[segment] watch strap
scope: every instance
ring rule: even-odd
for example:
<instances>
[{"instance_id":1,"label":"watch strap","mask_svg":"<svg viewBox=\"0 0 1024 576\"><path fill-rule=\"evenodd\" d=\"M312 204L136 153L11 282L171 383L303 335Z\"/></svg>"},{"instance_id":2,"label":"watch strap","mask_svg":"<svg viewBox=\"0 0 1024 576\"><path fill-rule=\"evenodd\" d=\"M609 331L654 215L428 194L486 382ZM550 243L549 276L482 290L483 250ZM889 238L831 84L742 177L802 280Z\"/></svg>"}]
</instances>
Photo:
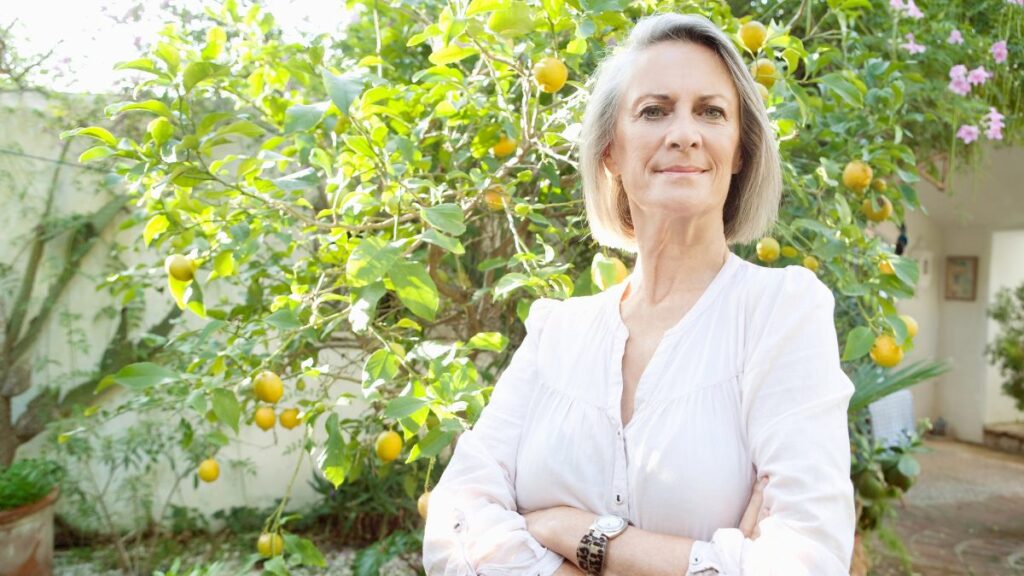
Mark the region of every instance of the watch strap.
<instances>
[{"instance_id":1,"label":"watch strap","mask_svg":"<svg viewBox=\"0 0 1024 576\"><path fill-rule=\"evenodd\" d=\"M592 528L588 533L583 536L577 549L577 558L579 566L588 576L600 576L603 571L608 538L603 532Z\"/></svg>"}]
</instances>

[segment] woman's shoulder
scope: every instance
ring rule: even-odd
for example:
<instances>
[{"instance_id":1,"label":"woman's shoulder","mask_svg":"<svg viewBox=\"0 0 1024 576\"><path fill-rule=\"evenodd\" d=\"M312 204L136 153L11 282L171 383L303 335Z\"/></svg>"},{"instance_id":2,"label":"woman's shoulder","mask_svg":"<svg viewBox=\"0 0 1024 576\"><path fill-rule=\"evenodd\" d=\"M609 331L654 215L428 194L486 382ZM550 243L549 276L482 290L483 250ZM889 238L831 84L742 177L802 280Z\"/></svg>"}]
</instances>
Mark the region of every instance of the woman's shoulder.
<instances>
[{"instance_id":1,"label":"woman's shoulder","mask_svg":"<svg viewBox=\"0 0 1024 576\"><path fill-rule=\"evenodd\" d=\"M534 331L542 329L546 325L571 320L575 323L601 313L608 293L600 293L592 295L573 296L563 300L551 298L540 298L534 301L531 306L525 322L527 331Z\"/></svg>"},{"instance_id":2,"label":"woman's shoulder","mask_svg":"<svg viewBox=\"0 0 1024 576\"><path fill-rule=\"evenodd\" d=\"M748 303L763 309L765 304L776 304L795 305L804 304L811 305L834 300L831 290L811 269L798 265L790 265L783 267L772 267L764 266L745 260L741 260L741 273L737 275L737 282L741 284Z\"/></svg>"}]
</instances>

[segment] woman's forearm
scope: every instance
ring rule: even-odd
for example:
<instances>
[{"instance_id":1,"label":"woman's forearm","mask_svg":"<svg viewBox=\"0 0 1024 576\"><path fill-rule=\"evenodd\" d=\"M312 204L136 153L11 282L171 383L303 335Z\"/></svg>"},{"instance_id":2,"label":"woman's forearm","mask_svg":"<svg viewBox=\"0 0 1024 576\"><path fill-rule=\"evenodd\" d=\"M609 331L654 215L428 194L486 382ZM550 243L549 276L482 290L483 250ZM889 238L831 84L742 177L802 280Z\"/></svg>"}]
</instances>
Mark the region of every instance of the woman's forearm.
<instances>
[{"instance_id":1,"label":"woman's forearm","mask_svg":"<svg viewBox=\"0 0 1024 576\"><path fill-rule=\"evenodd\" d=\"M632 526L608 543L605 559L604 576L678 576L685 573L693 543L693 539L649 532ZM578 544L597 516L591 513L568 507L560 507L540 512L541 516L527 516L531 524L530 531L541 544L565 558L567 563L575 561Z\"/></svg>"}]
</instances>

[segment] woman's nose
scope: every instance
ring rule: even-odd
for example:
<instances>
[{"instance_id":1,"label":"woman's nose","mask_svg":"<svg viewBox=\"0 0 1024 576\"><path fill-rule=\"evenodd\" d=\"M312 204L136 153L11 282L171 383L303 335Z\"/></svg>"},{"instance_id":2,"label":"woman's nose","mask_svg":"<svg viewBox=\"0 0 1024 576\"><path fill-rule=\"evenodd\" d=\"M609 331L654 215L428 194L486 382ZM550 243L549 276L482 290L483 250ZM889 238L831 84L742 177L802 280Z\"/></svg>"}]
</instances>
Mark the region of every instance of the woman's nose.
<instances>
[{"instance_id":1,"label":"woman's nose","mask_svg":"<svg viewBox=\"0 0 1024 576\"><path fill-rule=\"evenodd\" d=\"M701 135L696 121L688 115L682 114L678 114L673 117L672 121L668 127L668 131L666 135L666 142L669 147L675 149L682 149L694 147L699 147L701 140Z\"/></svg>"}]
</instances>

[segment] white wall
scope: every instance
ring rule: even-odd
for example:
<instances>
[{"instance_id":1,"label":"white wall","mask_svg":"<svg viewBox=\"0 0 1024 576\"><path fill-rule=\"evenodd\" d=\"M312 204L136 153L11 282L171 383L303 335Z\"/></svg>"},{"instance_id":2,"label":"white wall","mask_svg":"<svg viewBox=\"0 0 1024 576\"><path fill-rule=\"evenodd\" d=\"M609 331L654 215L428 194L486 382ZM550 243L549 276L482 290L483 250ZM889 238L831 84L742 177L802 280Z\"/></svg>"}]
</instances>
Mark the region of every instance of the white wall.
<instances>
[{"instance_id":1,"label":"white wall","mask_svg":"<svg viewBox=\"0 0 1024 576\"><path fill-rule=\"evenodd\" d=\"M987 295L989 302L994 303L996 293L1002 288L1013 289L1024 283L1024 229L1014 231L996 231L992 237L992 265ZM1002 391L1003 379L995 365L988 365L985 374L985 402L984 420L985 424L1019 421L1024 421L1024 412L1017 410L1014 400ZM999 324L989 317L987 324L987 342L993 342L999 331Z\"/></svg>"}]
</instances>

